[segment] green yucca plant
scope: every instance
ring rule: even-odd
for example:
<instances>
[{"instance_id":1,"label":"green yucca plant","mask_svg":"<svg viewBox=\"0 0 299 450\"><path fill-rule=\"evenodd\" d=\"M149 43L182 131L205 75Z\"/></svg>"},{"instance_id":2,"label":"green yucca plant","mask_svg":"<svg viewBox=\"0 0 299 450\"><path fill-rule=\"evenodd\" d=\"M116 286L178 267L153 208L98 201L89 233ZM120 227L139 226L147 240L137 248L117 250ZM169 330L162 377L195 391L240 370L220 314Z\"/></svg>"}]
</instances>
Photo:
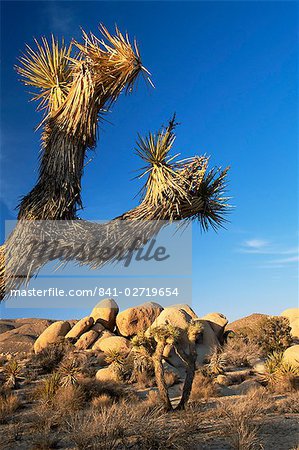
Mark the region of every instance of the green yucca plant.
<instances>
[{"instance_id":1,"label":"green yucca plant","mask_svg":"<svg viewBox=\"0 0 299 450\"><path fill-rule=\"evenodd\" d=\"M60 373L56 372L53 372L53 373L43 380L37 388L37 397L44 403L49 403L53 402L56 393L58 389L61 385L61 377Z\"/></svg>"},{"instance_id":2,"label":"green yucca plant","mask_svg":"<svg viewBox=\"0 0 299 450\"><path fill-rule=\"evenodd\" d=\"M106 354L105 359L108 364L110 364L117 376L121 381L128 381L131 377L133 369L133 363L132 358L128 355L121 351L110 349Z\"/></svg>"},{"instance_id":3,"label":"green yucca plant","mask_svg":"<svg viewBox=\"0 0 299 450\"><path fill-rule=\"evenodd\" d=\"M283 352L274 352L269 355L265 363L265 371L261 377L262 381L268 384L271 389L278 390L281 388L287 390L291 389L291 390L299 384L299 367L293 365L283 360Z\"/></svg>"},{"instance_id":4,"label":"green yucca plant","mask_svg":"<svg viewBox=\"0 0 299 450\"><path fill-rule=\"evenodd\" d=\"M5 383L5 387L11 388L12 389L16 387L18 383L22 378L21 376L22 372L22 369L20 365L17 360L13 359L10 359L6 364L3 369L6 380Z\"/></svg>"},{"instance_id":5,"label":"green yucca plant","mask_svg":"<svg viewBox=\"0 0 299 450\"><path fill-rule=\"evenodd\" d=\"M163 325L152 328L150 333L157 343L163 343L164 345L168 344L171 345L175 343L179 337L180 335L180 330L176 327L170 324L166 324L168 325Z\"/></svg>"},{"instance_id":6,"label":"green yucca plant","mask_svg":"<svg viewBox=\"0 0 299 450\"><path fill-rule=\"evenodd\" d=\"M127 356L125 353L115 349L111 349L106 352L106 354L105 359L108 364L115 364L120 365L125 363L126 357Z\"/></svg>"},{"instance_id":7,"label":"green yucca plant","mask_svg":"<svg viewBox=\"0 0 299 450\"><path fill-rule=\"evenodd\" d=\"M222 374L224 373L224 369L227 363L226 357L221 348L216 348L212 353L209 359L209 362L207 366L207 372L212 375L217 375Z\"/></svg>"},{"instance_id":8,"label":"green yucca plant","mask_svg":"<svg viewBox=\"0 0 299 450\"><path fill-rule=\"evenodd\" d=\"M81 371L80 362L77 358L74 357L62 362L58 368L58 372L61 378L60 381L61 386L77 385L78 381L78 377L80 376Z\"/></svg>"}]
</instances>

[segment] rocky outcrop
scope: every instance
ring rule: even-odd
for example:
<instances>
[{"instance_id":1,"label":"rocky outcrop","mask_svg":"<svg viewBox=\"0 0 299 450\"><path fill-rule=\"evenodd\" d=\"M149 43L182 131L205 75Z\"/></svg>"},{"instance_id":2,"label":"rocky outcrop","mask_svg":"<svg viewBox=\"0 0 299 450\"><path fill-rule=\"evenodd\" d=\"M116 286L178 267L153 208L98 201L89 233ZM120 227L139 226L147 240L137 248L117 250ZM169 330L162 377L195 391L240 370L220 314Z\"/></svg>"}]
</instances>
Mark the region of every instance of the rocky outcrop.
<instances>
[{"instance_id":1,"label":"rocky outcrop","mask_svg":"<svg viewBox=\"0 0 299 450\"><path fill-rule=\"evenodd\" d=\"M90 348L97 339L99 335L97 331L93 330L89 330L82 334L75 344L76 349L85 350L89 348Z\"/></svg>"},{"instance_id":2,"label":"rocky outcrop","mask_svg":"<svg viewBox=\"0 0 299 450\"><path fill-rule=\"evenodd\" d=\"M84 333L93 325L94 321L95 320L91 317L87 316L79 320L71 329L66 335L65 337L66 339L71 338L77 339Z\"/></svg>"},{"instance_id":3,"label":"rocky outcrop","mask_svg":"<svg viewBox=\"0 0 299 450\"><path fill-rule=\"evenodd\" d=\"M95 377L98 381L107 382L112 382L110 381L119 382L116 372L110 364L110 366L103 368L99 369L96 373Z\"/></svg>"},{"instance_id":4,"label":"rocky outcrop","mask_svg":"<svg viewBox=\"0 0 299 450\"><path fill-rule=\"evenodd\" d=\"M222 341L223 339L224 330L228 322L228 320L224 315L220 313L214 312L215 313L210 313L202 317L203 320L208 321L211 327L219 340Z\"/></svg>"},{"instance_id":5,"label":"rocky outcrop","mask_svg":"<svg viewBox=\"0 0 299 450\"><path fill-rule=\"evenodd\" d=\"M291 334L294 339L298 339L299 341L299 308L288 308L281 313L281 316L286 317L289 321L290 326L291 328Z\"/></svg>"},{"instance_id":6,"label":"rocky outcrop","mask_svg":"<svg viewBox=\"0 0 299 450\"><path fill-rule=\"evenodd\" d=\"M116 322L116 317L119 311L117 303L112 299L103 299L94 307L90 315L94 320L95 323L98 322L102 324L106 328L113 332Z\"/></svg>"},{"instance_id":7,"label":"rocky outcrop","mask_svg":"<svg viewBox=\"0 0 299 450\"><path fill-rule=\"evenodd\" d=\"M34 343L34 353L38 353L49 345L55 343L60 342L70 330L70 325L68 321L58 321L51 324L38 338Z\"/></svg>"},{"instance_id":8,"label":"rocky outcrop","mask_svg":"<svg viewBox=\"0 0 299 450\"><path fill-rule=\"evenodd\" d=\"M196 366L198 369L209 356L219 345L219 341L214 331L211 326L209 321L204 320L200 319L199 321L203 327L203 331L196 346L197 355Z\"/></svg>"},{"instance_id":9,"label":"rocky outcrop","mask_svg":"<svg viewBox=\"0 0 299 450\"><path fill-rule=\"evenodd\" d=\"M106 354L110 352L111 351L116 351L122 353L129 353L131 349L131 344L129 340L123 337L119 336L112 336L104 339L100 339L100 340L96 342L96 349L94 346L93 349L99 350L105 353Z\"/></svg>"},{"instance_id":10,"label":"rocky outcrop","mask_svg":"<svg viewBox=\"0 0 299 450\"><path fill-rule=\"evenodd\" d=\"M8 353L31 352L35 341L38 337L47 327L53 323L53 321L45 319L29 319L0 320L0 330L2 327L2 332L0 335L0 353Z\"/></svg>"},{"instance_id":11,"label":"rocky outcrop","mask_svg":"<svg viewBox=\"0 0 299 450\"><path fill-rule=\"evenodd\" d=\"M293 345L284 351L283 357L283 361L291 365L299 368L299 345Z\"/></svg>"},{"instance_id":12,"label":"rocky outcrop","mask_svg":"<svg viewBox=\"0 0 299 450\"><path fill-rule=\"evenodd\" d=\"M148 328L155 320L160 314L163 310L162 306L156 303L148 302L141 305L134 307L129 308L122 312L117 315L116 322L117 329L119 333L123 336L128 337L135 335L139 332L145 332Z\"/></svg>"},{"instance_id":13,"label":"rocky outcrop","mask_svg":"<svg viewBox=\"0 0 299 450\"><path fill-rule=\"evenodd\" d=\"M174 307L184 311L193 319L197 319L198 317L196 313L193 310L188 304L174 304L176 305L172 305L169 307Z\"/></svg>"},{"instance_id":14,"label":"rocky outcrop","mask_svg":"<svg viewBox=\"0 0 299 450\"><path fill-rule=\"evenodd\" d=\"M229 323L225 326L226 331L233 331L237 333L245 328L254 330L258 327L262 320L270 316L263 314L255 313L237 320L233 322Z\"/></svg>"},{"instance_id":15,"label":"rocky outcrop","mask_svg":"<svg viewBox=\"0 0 299 450\"><path fill-rule=\"evenodd\" d=\"M92 350L98 351L102 351L101 350L100 342L104 339L106 339L112 337L116 337L114 333L113 333L108 330L102 330L104 331L100 332L97 339L94 343L92 347Z\"/></svg>"},{"instance_id":16,"label":"rocky outcrop","mask_svg":"<svg viewBox=\"0 0 299 450\"><path fill-rule=\"evenodd\" d=\"M187 329L192 318L186 311L175 306L165 308L155 320L149 328L147 329L146 334L150 334L151 330L156 327L169 324L182 330L186 330Z\"/></svg>"}]
</instances>

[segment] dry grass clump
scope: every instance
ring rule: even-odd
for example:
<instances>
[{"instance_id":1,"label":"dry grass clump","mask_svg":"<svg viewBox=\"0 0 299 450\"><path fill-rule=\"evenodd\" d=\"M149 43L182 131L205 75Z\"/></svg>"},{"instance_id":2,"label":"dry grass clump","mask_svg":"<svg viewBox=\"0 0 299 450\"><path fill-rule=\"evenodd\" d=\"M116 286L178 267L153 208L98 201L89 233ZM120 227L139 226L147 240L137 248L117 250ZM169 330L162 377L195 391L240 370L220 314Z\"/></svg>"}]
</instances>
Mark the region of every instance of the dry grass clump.
<instances>
[{"instance_id":1,"label":"dry grass clump","mask_svg":"<svg viewBox=\"0 0 299 450\"><path fill-rule=\"evenodd\" d=\"M12 393L1 393L0 398L0 423L2 424L7 422L11 416L20 406L20 401L16 395Z\"/></svg>"},{"instance_id":2,"label":"dry grass clump","mask_svg":"<svg viewBox=\"0 0 299 450\"><path fill-rule=\"evenodd\" d=\"M147 449L157 449L164 450L168 448L179 449L193 448L187 445L188 441L195 439L192 434L198 429L200 421L198 416L185 412L170 416L164 413L162 408L158 407L152 408L145 407L144 402L140 402L136 405L132 405L126 402L120 402L120 403L78 412L65 420L64 430L66 434L69 446L74 446L79 449L118 449L122 448Z\"/></svg>"},{"instance_id":3,"label":"dry grass clump","mask_svg":"<svg viewBox=\"0 0 299 450\"><path fill-rule=\"evenodd\" d=\"M30 430L30 442L31 444L29 448L33 450L46 450L56 448L59 440L57 430L58 426L61 422L61 415L51 408L48 407L48 405L40 405L35 408L33 412L29 417L30 422L26 425Z\"/></svg>"},{"instance_id":4,"label":"dry grass clump","mask_svg":"<svg viewBox=\"0 0 299 450\"><path fill-rule=\"evenodd\" d=\"M147 408L149 410L162 407L162 402L158 391L156 390L150 390L147 395L146 399L142 402L145 409Z\"/></svg>"},{"instance_id":5,"label":"dry grass clump","mask_svg":"<svg viewBox=\"0 0 299 450\"><path fill-rule=\"evenodd\" d=\"M210 376L206 375L201 371L196 371L192 386L190 398L190 402L196 402L199 400L203 399L207 402L210 397L217 397L218 393L217 388L213 382L212 378Z\"/></svg>"},{"instance_id":6,"label":"dry grass clump","mask_svg":"<svg viewBox=\"0 0 299 450\"><path fill-rule=\"evenodd\" d=\"M223 358L225 358L226 364L230 364L234 366L241 366L250 367L252 362L257 358L262 355L262 351L258 344L247 340L242 335L236 335L229 339L225 344L223 348Z\"/></svg>"},{"instance_id":7,"label":"dry grass clump","mask_svg":"<svg viewBox=\"0 0 299 450\"><path fill-rule=\"evenodd\" d=\"M75 445L79 450L88 449L110 449L112 450L117 448L122 441L124 434L124 430L127 424L126 417L122 415L122 410L118 407L111 406L110 408L103 408L97 411L93 409L86 411L81 411L66 419L64 427L65 432L72 445Z\"/></svg>"},{"instance_id":8,"label":"dry grass clump","mask_svg":"<svg viewBox=\"0 0 299 450\"><path fill-rule=\"evenodd\" d=\"M252 391L247 395L233 401L223 401L219 402L219 413L225 418L227 427L225 433L225 435L234 449L239 450L251 450L261 448L260 441L258 434L258 427L255 422L256 418L267 410L269 406L267 396L261 395L260 391Z\"/></svg>"},{"instance_id":9,"label":"dry grass clump","mask_svg":"<svg viewBox=\"0 0 299 450\"><path fill-rule=\"evenodd\" d=\"M92 399L91 403L92 407L92 408L97 409L106 408L104 407L110 406L112 405L113 401L112 397L109 395L104 393Z\"/></svg>"},{"instance_id":10,"label":"dry grass clump","mask_svg":"<svg viewBox=\"0 0 299 450\"><path fill-rule=\"evenodd\" d=\"M53 401L53 405L55 409L63 413L70 413L74 411L77 411L84 408L85 404L85 396L83 391L80 386L72 385L67 385L61 386L56 390Z\"/></svg>"}]
</instances>

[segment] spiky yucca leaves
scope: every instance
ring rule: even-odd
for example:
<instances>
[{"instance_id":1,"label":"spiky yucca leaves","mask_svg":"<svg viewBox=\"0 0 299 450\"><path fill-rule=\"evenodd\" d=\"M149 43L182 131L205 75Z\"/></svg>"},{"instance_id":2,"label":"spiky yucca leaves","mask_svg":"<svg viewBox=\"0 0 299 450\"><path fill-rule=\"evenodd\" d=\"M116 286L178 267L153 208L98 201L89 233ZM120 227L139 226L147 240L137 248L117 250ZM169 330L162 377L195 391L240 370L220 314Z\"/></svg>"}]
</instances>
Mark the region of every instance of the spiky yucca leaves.
<instances>
[{"instance_id":1,"label":"spiky yucca leaves","mask_svg":"<svg viewBox=\"0 0 299 450\"><path fill-rule=\"evenodd\" d=\"M299 368L283 360L283 352L275 351L272 354L268 355L267 359L265 363L265 370L261 377L261 381L267 384L271 390L280 391L292 390L299 387Z\"/></svg>"},{"instance_id":2,"label":"spiky yucca leaves","mask_svg":"<svg viewBox=\"0 0 299 450\"><path fill-rule=\"evenodd\" d=\"M38 399L45 403L51 404L54 401L55 395L57 391L60 386L61 380L61 375L57 372L53 372L53 373L43 380L41 382L37 387L36 392Z\"/></svg>"},{"instance_id":3,"label":"spiky yucca leaves","mask_svg":"<svg viewBox=\"0 0 299 450\"><path fill-rule=\"evenodd\" d=\"M12 389L16 387L18 383L21 379L22 369L17 360L13 359L10 359L4 367L3 371L5 375L6 380L5 383L5 387Z\"/></svg>"},{"instance_id":4,"label":"spiky yucca leaves","mask_svg":"<svg viewBox=\"0 0 299 450\"><path fill-rule=\"evenodd\" d=\"M139 138L137 153L146 164L140 177L148 176L147 180L142 190L142 200L139 206L120 217L124 219L151 220L197 220L206 232L210 226L215 229L223 225L225 221L225 215L229 209L228 198L224 194L226 187L226 176L229 168L223 170L214 168L208 172L208 158L204 156L197 156L180 161L176 161L177 155L171 156L170 152L175 140L175 128L177 124L174 115L166 128L162 128L156 135L151 133L145 138Z\"/></svg>"},{"instance_id":5,"label":"spiky yucca leaves","mask_svg":"<svg viewBox=\"0 0 299 450\"><path fill-rule=\"evenodd\" d=\"M212 353L211 353L207 367L207 373L214 376L217 375L222 374L224 373L224 369L227 363L227 361L222 349L218 347L216 347Z\"/></svg>"},{"instance_id":6,"label":"spiky yucca leaves","mask_svg":"<svg viewBox=\"0 0 299 450\"><path fill-rule=\"evenodd\" d=\"M123 89L131 90L139 73L144 70L136 43L133 49L127 36L125 37L116 28L116 35L114 37L102 26L103 41L93 35L89 36L83 31L84 45L75 42L80 54L74 58L70 57L70 50L63 46L59 49L58 43L52 38L52 48L45 38L40 45L38 42L36 51L28 47L27 54L21 58L22 66L17 69L26 83L36 87L40 92L33 98L42 100L40 107L47 109L47 114L43 123L44 127L42 135L43 151L41 159L38 182L29 194L24 197L20 205L19 218L39 220L44 219L75 219L77 210L82 207L81 198L81 181L86 150L95 146L99 114L107 110L117 98Z\"/></svg>"},{"instance_id":7,"label":"spiky yucca leaves","mask_svg":"<svg viewBox=\"0 0 299 450\"><path fill-rule=\"evenodd\" d=\"M72 73L70 59L72 44L67 47L62 39L61 45L52 34L50 44L44 36L39 43L35 38L36 51L26 44L27 52L19 58L20 66L16 67L17 72L21 75L23 84L31 86L38 90L33 95L32 100L39 101L38 110L45 110L48 117L62 105L68 93L72 79Z\"/></svg>"},{"instance_id":8,"label":"spiky yucca leaves","mask_svg":"<svg viewBox=\"0 0 299 450\"><path fill-rule=\"evenodd\" d=\"M73 357L68 359L67 359L61 363L59 367L58 372L61 378L60 381L61 386L63 386L76 385L81 372L81 367L80 360L78 360L78 358Z\"/></svg>"}]
</instances>

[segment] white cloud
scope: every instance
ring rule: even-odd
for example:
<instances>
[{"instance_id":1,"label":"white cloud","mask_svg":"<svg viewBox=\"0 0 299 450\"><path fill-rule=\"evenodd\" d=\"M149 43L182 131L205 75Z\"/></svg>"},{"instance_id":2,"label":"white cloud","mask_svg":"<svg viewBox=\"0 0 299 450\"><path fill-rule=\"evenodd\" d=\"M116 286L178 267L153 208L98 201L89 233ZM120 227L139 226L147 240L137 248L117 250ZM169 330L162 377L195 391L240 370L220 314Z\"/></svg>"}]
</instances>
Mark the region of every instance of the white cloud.
<instances>
[{"instance_id":1,"label":"white cloud","mask_svg":"<svg viewBox=\"0 0 299 450\"><path fill-rule=\"evenodd\" d=\"M252 249L260 249L269 245L269 242L265 240L261 239L252 239L245 241L244 246L249 248Z\"/></svg>"},{"instance_id":2,"label":"white cloud","mask_svg":"<svg viewBox=\"0 0 299 450\"><path fill-rule=\"evenodd\" d=\"M238 251L239 253L261 255L267 256L268 255L272 255L273 259L271 260L266 260L262 262L259 260L258 268L269 269L276 269L286 267L291 265L294 263L298 263L299 259L298 257L299 251L299 247L288 247L284 248L280 245L276 243L272 243L263 239L257 238L254 238L247 240L239 247Z\"/></svg>"},{"instance_id":3,"label":"white cloud","mask_svg":"<svg viewBox=\"0 0 299 450\"><path fill-rule=\"evenodd\" d=\"M298 253L297 255L286 258L276 259L269 262L272 264L287 264L299 261L299 258Z\"/></svg>"}]
</instances>

